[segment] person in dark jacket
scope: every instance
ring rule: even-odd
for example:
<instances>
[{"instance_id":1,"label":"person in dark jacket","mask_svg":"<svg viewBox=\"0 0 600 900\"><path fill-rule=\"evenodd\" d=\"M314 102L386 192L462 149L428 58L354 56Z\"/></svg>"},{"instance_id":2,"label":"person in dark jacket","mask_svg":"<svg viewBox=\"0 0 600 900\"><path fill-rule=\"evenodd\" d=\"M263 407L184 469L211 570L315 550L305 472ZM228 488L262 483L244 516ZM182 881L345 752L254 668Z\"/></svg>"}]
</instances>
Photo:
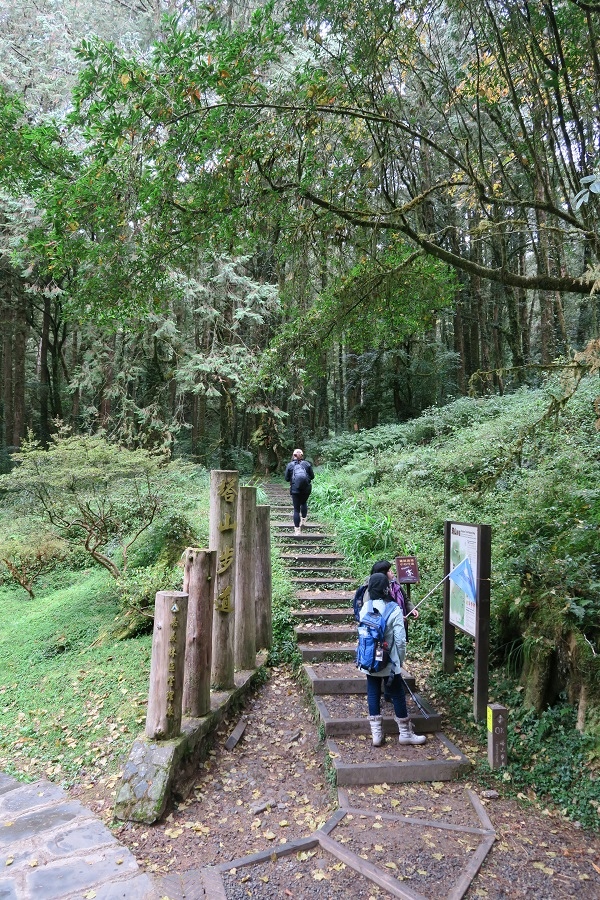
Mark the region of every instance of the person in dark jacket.
<instances>
[{"instance_id":1,"label":"person in dark jacket","mask_svg":"<svg viewBox=\"0 0 600 900\"><path fill-rule=\"evenodd\" d=\"M300 449L294 449L292 459L288 464L285 473L285 480L290 483L290 491L293 507L294 535L301 535L301 526L306 523L308 514L307 501L312 489L311 481L315 478L311 463L304 459L304 452Z\"/></svg>"}]
</instances>

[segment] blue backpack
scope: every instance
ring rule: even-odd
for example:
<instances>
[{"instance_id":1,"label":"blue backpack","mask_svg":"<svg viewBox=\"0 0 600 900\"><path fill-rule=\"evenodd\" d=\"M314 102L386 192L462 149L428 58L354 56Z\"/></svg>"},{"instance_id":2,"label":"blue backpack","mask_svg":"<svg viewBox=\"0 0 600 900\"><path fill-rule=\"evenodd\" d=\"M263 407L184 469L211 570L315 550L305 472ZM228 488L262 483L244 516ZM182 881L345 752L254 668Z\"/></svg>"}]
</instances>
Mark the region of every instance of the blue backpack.
<instances>
[{"instance_id":1,"label":"blue backpack","mask_svg":"<svg viewBox=\"0 0 600 900\"><path fill-rule=\"evenodd\" d=\"M358 626L358 641L356 653L356 666L366 670L372 674L376 674L384 669L390 662L389 648L385 639L385 631L388 620L394 609L398 609L398 605L393 601L388 601L382 615L377 609L372 609L366 612Z\"/></svg>"}]
</instances>

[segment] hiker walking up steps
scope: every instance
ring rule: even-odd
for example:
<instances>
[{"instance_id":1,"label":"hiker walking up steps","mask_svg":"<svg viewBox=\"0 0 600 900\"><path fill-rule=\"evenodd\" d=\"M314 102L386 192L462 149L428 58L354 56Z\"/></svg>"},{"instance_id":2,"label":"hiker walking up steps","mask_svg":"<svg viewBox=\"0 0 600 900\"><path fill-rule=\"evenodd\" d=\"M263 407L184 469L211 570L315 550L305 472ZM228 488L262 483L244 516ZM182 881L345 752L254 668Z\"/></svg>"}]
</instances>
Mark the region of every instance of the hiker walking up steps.
<instances>
[{"instance_id":1,"label":"hiker walking up steps","mask_svg":"<svg viewBox=\"0 0 600 900\"><path fill-rule=\"evenodd\" d=\"M306 523L308 514L307 501L312 489L311 481L315 478L311 463L304 459L304 452L300 449L294 449L292 459L288 464L285 473L285 480L290 483L290 491L293 507L294 535L301 535L301 526Z\"/></svg>"},{"instance_id":2,"label":"hiker walking up steps","mask_svg":"<svg viewBox=\"0 0 600 900\"><path fill-rule=\"evenodd\" d=\"M400 671L406 652L406 636L402 609L391 597L388 576L382 573L376 573L369 578L368 586L369 600L361 609L358 629L357 666L367 676L367 700L373 747L381 746L384 742L381 711L381 690L384 680L386 692L394 706L395 719L399 730L399 743L417 745L425 743L426 737L415 735L408 714L403 682Z\"/></svg>"}]
</instances>

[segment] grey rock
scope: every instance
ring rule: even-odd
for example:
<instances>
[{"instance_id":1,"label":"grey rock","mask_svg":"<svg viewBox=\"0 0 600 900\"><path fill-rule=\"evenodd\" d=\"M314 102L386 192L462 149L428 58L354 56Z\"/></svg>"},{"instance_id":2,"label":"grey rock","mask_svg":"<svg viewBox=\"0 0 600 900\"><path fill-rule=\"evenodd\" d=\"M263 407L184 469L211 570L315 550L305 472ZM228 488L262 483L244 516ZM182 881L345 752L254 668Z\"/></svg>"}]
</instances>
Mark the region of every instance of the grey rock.
<instances>
[{"instance_id":1,"label":"grey rock","mask_svg":"<svg viewBox=\"0 0 600 900\"><path fill-rule=\"evenodd\" d=\"M9 878L2 878L0 881L0 900L18 900L18 897L14 880Z\"/></svg>"},{"instance_id":2,"label":"grey rock","mask_svg":"<svg viewBox=\"0 0 600 900\"><path fill-rule=\"evenodd\" d=\"M31 809L36 806L44 806L64 798L64 793L61 788L48 782L43 781L20 786L0 796L0 817L6 818L8 815Z\"/></svg>"},{"instance_id":3,"label":"grey rock","mask_svg":"<svg viewBox=\"0 0 600 900\"><path fill-rule=\"evenodd\" d=\"M137 781L134 787L134 795L136 799L140 799L146 796L147 791L148 787L148 781Z\"/></svg>"},{"instance_id":4,"label":"grey rock","mask_svg":"<svg viewBox=\"0 0 600 900\"><path fill-rule=\"evenodd\" d=\"M76 801L69 803L63 803L45 810L35 810L15 818L12 822L4 824L0 829L0 847L5 848L15 842L25 840L39 834L71 823L82 817L90 817L90 813Z\"/></svg>"},{"instance_id":5,"label":"grey rock","mask_svg":"<svg viewBox=\"0 0 600 900\"><path fill-rule=\"evenodd\" d=\"M106 846L115 845L117 841L110 831L99 821L91 821L77 824L67 832L63 831L47 843L47 851L56 857L64 856L72 853Z\"/></svg>"},{"instance_id":6,"label":"grey rock","mask_svg":"<svg viewBox=\"0 0 600 900\"><path fill-rule=\"evenodd\" d=\"M140 875L130 879L111 882L105 884L94 889L96 894L95 900L155 900L156 894L153 883L147 875Z\"/></svg>"},{"instance_id":7,"label":"grey rock","mask_svg":"<svg viewBox=\"0 0 600 900\"><path fill-rule=\"evenodd\" d=\"M260 814L268 809L273 808L277 805L275 800L269 799L255 804L250 807L250 813L255 816Z\"/></svg>"},{"instance_id":8,"label":"grey rock","mask_svg":"<svg viewBox=\"0 0 600 900\"><path fill-rule=\"evenodd\" d=\"M56 863L52 863L32 870L26 880L26 884L29 895L36 900L58 900L72 893L93 888L97 891L96 885L138 871L137 863L129 851L121 846Z\"/></svg>"}]
</instances>

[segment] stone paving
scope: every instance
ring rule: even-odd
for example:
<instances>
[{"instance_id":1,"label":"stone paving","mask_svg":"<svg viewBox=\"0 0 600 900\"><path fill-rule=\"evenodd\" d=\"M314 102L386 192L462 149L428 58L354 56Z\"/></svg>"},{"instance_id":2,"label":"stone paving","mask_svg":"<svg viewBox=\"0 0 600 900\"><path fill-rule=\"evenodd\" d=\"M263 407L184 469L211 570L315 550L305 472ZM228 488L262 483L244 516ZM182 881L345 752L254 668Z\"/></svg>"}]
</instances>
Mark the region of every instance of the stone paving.
<instances>
[{"instance_id":1,"label":"stone paving","mask_svg":"<svg viewBox=\"0 0 600 900\"><path fill-rule=\"evenodd\" d=\"M0 772L0 900L100 900L156 900L157 894L150 878L141 872L135 859L129 850L120 844L94 814L76 801L69 800L62 788L46 781L24 784Z\"/></svg>"}]
</instances>

